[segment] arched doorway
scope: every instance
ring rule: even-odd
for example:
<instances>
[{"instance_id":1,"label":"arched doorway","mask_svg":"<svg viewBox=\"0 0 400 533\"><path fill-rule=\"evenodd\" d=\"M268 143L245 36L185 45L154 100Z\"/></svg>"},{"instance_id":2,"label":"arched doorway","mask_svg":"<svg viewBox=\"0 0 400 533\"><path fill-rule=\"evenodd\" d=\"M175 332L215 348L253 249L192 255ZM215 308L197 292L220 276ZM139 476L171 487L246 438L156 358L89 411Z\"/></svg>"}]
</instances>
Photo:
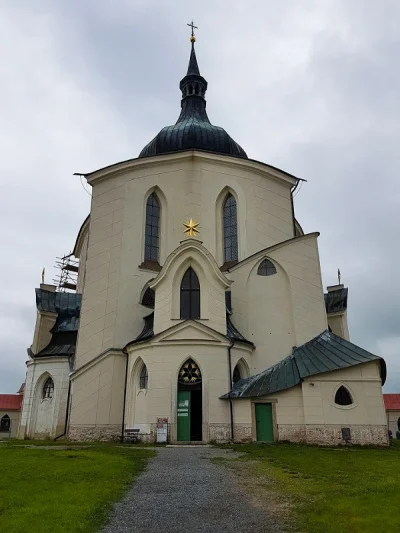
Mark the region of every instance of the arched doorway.
<instances>
[{"instance_id":1,"label":"arched doorway","mask_svg":"<svg viewBox=\"0 0 400 533\"><path fill-rule=\"evenodd\" d=\"M178 379L177 425L177 441L202 441L202 378L200 369L197 364L192 359L188 359L182 366L179 372Z\"/></svg>"}]
</instances>

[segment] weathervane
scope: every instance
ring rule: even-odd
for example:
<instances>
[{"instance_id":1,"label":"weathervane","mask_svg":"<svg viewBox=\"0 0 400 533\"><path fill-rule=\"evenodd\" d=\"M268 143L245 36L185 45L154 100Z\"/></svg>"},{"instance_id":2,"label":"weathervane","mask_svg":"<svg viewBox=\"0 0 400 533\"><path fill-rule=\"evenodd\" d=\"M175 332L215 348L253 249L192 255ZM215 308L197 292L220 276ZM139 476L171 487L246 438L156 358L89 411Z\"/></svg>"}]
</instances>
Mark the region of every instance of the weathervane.
<instances>
[{"instance_id":1,"label":"weathervane","mask_svg":"<svg viewBox=\"0 0 400 533\"><path fill-rule=\"evenodd\" d=\"M184 223L184 233L189 237L195 237L199 231L198 226L199 228L199 223L196 223L191 217L190 220L186 223Z\"/></svg>"},{"instance_id":2,"label":"weathervane","mask_svg":"<svg viewBox=\"0 0 400 533\"><path fill-rule=\"evenodd\" d=\"M191 27L191 35L190 40L193 44L195 42L196 38L195 39L194 29L198 29L199 28L195 26L192 18L192 22L191 23L187 23L188 26Z\"/></svg>"}]
</instances>

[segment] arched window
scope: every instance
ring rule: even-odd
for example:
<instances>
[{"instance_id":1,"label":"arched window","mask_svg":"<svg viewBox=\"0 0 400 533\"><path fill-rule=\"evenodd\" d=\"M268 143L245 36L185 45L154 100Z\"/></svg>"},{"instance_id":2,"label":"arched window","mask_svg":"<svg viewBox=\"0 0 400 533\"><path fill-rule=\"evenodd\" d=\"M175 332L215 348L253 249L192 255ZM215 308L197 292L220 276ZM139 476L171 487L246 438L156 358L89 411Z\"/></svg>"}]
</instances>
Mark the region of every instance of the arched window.
<instances>
[{"instance_id":1,"label":"arched window","mask_svg":"<svg viewBox=\"0 0 400 533\"><path fill-rule=\"evenodd\" d=\"M140 384L140 389L147 389L148 383L148 373L147 368L145 364L142 365L140 376L140 380L139 386Z\"/></svg>"},{"instance_id":2,"label":"arched window","mask_svg":"<svg viewBox=\"0 0 400 533\"><path fill-rule=\"evenodd\" d=\"M335 395L335 402L337 405L346 406L353 404L353 400L349 391L346 387L342 386L340 386Z\"/></svg>"},{"instance_id":3,"label":"arched window","mask_svg":"<svg viewBox=\"0 0 400 533\"><path fill-rule=\"evenodd\" d=\"M42 395L43 399L49 399L53 398L54 392L54 383L51 377L48 377L43 387L43 393Z\"/></svg>"},{"instance_id":4,"label":"arched window","mask_svg":"<svg viewBox=\"0 0 400 533\"><path fill-rule=\"evenodd\" d=\"M10 430L11 422L10 418L7 414L3 416L0 421L0 432L9 432Z\"/></svg>"},{"instance_id":5,"label":"arched window","mask_svg":"<svg viewBox=\"0 0 400 533\"><path fill-rule=\"evenodd\" d=\"M180 315L181 319L200 319L200 286L198 278L193 269L189 267L182 279L180 290Z\"/></svg>"},{"instance_id":6,"label":"arched window","mask_svg":"<svg viewBox=\"0 0 400 533\"><path fill-rule=\"evenodd\" d=\"M155 294L154 290L149 287L148 287L144 293L141 302L142 306L143 305L150 308L154 308L155 304Z\"/></svg>"},{"instance_id":7,"label":"arched window","mask_svg":"<svg viewBox=\"0 0 400 533\"><path fill-rule=\"evenodd\" d=\"M233 373L233 377L232 378L233 384L235 384L242 379L240 369L238 364L237 364L234 369Z\"/></svg>"},{"instance_id":8,"label":"arched window","mask_svg":"<svg viewBox=\"0 0 400 533\"><path fill-rule=\"evenodd\" d=\"M160 218L160 203L155 193L154 192L147 198L146 209L145 243L145 250L144 259L150 261L158 261L159 257L159 240Z\"/></svg>"},{"instance_id":9,"label":"arched window","mask_svg":"<svg viewBox=\"0 0 400 533\"><path fill-rule=\"evenodd\" d=\"M275 265L269 260L268 259L264 259L260 264L257 271L257 274L261 276L269 276L277 273Z\"/></svg>"},{"instance_id":10,"label":"arched window","mask_svg":"<svg viewBox=\"0 0 400 533\"><path fill-rule=\"evenodd\" d=\"M236 200L230 192L227 196L223 205L223 230L224 252L224 262L238 261L237 214L237 207Z\"/></svg>"}]
</instances>

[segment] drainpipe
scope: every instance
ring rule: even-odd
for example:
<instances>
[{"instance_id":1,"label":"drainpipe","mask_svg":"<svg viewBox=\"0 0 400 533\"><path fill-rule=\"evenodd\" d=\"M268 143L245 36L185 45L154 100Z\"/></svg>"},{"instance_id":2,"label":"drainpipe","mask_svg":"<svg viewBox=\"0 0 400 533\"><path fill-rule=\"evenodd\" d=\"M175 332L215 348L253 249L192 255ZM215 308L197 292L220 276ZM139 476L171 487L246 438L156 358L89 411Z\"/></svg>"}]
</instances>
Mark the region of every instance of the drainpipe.
<instances>
[{"instance_id":1,"label":"drainpipe","mask_svg":"<svg viewBox=\"0 0 400 533\"><path fill-rule=\"evenodd\" d=\"M124 347L123 351L126 355L126 365L125 376L124 389L123 410L122 416L121 437L121 443L125 442L124 441L125 412L126 402L127 381L128 375L128 369L129 357L128 353Z\"/></svg>"},{"instance_id":2,"label":"drainpipe","mask_svg":"<svg viewBox=\"0 0 400 533\"><path fill-rule=\"evenodd\" d=\"M231 438L231 441L235 440L234 439L234 429L233 410L233 406L231 398L232 384L232 363L231 350L234 345L234 341L233 339L228 347L228 355L229 377L229 393L228 398L229 396L230 414Z\"/></svg>"},{"instance_id":3,"label":"drainpipe","mask_svg":"<svg viewBox=\"0 0 400 533\"><path fill-rule=\"evenodd\" d=\"M301 181L297 181L297 182L293 188L291 188L291 205L292 217L293 233L293 237L297 236L296 235L295 217L294 204L294 200L293 195L297 188L300 182Z\"/></svg>"},{"instance_id":4,"label":"drainpipe","mask_svg":"<svg viewBox=\"0 0 400 533\"><path fill-rule=\"evenodd\" d=\"M69 416L70 410L71 387L71 380L69 376L69 381L67 397L66 414L65 419L64 432L54 438L54 442L61 438L62 437L66 436L68 427ZM70 359L69 361L69 366L70 364Z\"/></svg>"}]
</instances>

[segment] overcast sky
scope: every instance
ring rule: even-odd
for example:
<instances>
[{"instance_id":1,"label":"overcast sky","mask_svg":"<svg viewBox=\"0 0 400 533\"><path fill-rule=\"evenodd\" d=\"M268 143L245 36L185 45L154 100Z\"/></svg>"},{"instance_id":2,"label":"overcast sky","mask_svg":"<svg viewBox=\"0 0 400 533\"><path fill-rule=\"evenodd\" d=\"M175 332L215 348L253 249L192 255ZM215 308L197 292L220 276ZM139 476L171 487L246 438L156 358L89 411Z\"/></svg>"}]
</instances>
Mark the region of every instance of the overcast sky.
<instances>
[{"instance_id":1,"label":"overcast sky","mask_svg":"<svg viewBox=\"0 0 400 533\"><path fill-rule=\"evenodd\" d=\"M175 123L180 107L179 81L186 72L190 48L188 23L192 17L198 27L196 48L200 69L208 81L207 108L211 122L224 127L252 158L266 162L307 180L295 198L296 215L306 232L318 231L324 285L335 284L337 268L341 269L343 282L350 288L348 313L351 341L386 358L389 373L385 392L400 392L400 292L397 271L400 260L398 232L400 199L399 185L400 3L396 0L285 0L239 0L165 1L157 0L38 0L3 2L0 23L1 62L0 107L0 219L1 225L0 392L16 392L25 376L26 348L31 345L36 313L34 288L40 284L42 266L46 266L46 282L52 282L55 258L71 251L80 225L89 212L90 197L73 172L86 172L137 156L142 148L163 126Z\"/></svg>"}]
</instances>

